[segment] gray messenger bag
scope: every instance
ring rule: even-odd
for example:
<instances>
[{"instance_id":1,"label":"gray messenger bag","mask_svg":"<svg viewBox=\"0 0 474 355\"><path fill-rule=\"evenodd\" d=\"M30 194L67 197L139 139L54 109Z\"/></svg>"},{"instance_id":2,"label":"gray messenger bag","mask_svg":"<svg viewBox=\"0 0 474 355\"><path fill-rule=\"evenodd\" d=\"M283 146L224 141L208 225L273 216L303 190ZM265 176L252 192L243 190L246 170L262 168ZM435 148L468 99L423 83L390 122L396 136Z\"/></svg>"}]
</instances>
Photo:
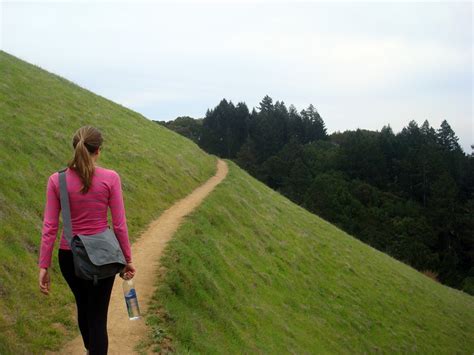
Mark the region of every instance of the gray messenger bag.
<instances>
[{"instance_id":1,"label":"gray messenger bag","mask_svg":"<svg viewBox=\"0 0 474 355\"><path fill-rule=\"evenodd\" d=\"M118 241L113 231L110 227L99 233L92 235L82 235L80 234L72 236L72 229L69 200L67 189L66 176L67 168L59 171L60 197L61 207L65 237L69 244L73 254L74 267L76 276L85 280L93 280L93 284L97 285L99 279L107 278L121 272L126 265L126 261Z\"/></svg>"}]
</instances>

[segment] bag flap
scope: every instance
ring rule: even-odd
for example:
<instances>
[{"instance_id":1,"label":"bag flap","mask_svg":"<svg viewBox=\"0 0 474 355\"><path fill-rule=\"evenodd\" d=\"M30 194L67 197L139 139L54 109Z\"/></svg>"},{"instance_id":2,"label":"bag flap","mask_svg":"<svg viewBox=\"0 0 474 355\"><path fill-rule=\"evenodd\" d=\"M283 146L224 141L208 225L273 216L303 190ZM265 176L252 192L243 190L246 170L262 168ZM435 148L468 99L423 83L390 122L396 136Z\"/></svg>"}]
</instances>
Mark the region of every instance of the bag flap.
<instances>
[{"instance_id":1,"label":"bag flap","mask_svg":"<svg viewBox=\"0 0 474 355\"><path fill-rule=\"evenodd\" d=\"M112 230L108 227L105 231L92 235L77 235L83 243L91 262L98 266L113 263L120 263L126 266L126 261L117 239Z\"/></svg>"}]
</instances>

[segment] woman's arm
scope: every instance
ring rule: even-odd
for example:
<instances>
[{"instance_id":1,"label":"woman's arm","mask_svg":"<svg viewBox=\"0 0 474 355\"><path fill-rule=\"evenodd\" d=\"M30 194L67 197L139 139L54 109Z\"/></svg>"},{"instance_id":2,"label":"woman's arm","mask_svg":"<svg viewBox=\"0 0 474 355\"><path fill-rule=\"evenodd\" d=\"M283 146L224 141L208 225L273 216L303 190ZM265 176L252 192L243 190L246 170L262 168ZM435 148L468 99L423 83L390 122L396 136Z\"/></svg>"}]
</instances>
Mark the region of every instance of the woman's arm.
<instances>
[{"instance_id":1,"label":"woman's arm","mask_svg":"<svg viewBox=\"0 0 474 355\"><path fill-rule=\"evenodd\" d=\"M122 192L121 179L118 173L114 173L114 178L111 185L109 199L109 207L111 211L114 232L118 240L124 255L125 259L127 263L132 263L131 249L129 240L128 231L126 220L126 216Z\"/></svg>"},{"instance_id":2,"label":"woman's arm","mask_svg":"<svg viewBox=\"0 0 474 355\"><path fill-rule=\"evenodd\" d=\"M44 216L40 249L40 252L38 264L40 268L49 268L51 264L52 253L57 235L58 225L59 221L60 203L59 195L56 187L53 181L53 174L48 178L46 193L46 203L44 212Z\"/></svg>"}]
</instances>

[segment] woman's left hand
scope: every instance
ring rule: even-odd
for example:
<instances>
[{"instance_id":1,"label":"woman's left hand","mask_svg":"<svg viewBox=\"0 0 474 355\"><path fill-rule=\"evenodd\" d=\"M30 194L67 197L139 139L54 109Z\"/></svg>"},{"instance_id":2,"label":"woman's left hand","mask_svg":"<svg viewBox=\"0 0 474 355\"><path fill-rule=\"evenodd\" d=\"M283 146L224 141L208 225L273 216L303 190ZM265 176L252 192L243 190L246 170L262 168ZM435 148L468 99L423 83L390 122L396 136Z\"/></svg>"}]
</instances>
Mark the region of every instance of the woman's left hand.
<instances>
[{"instance_id":1,"label":"woman's left hand","mask_svg":"<svg viewBox=\"0 0 474 355\"><path fill-rule=\"evenodd\" d=\"M47 269L45 268L40 268L39 275L39 282L40 290L43 294L48 295L49 295L50 285L50 277Z\"/></svg>"}]
</instances>

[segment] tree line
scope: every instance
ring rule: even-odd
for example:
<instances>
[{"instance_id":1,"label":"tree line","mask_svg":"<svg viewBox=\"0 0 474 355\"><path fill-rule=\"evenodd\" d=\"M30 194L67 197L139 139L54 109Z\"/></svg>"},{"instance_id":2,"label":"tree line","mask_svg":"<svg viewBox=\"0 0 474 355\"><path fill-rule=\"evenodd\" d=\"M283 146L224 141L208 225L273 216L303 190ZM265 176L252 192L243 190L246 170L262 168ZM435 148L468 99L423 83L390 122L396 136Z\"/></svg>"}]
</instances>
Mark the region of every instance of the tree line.
<instances>
[{"instance_id":1,"label":"tree line","mask_svg":"<svg viewBox=\"0 0 474 355\"><path fill-rule=\"evenodd\" d=\"M169 122L157 122L191 139L208 152L234 161L253 176L301 206L336 225L348 233L445 284L474 294L474 155L466 155L458 144L458 138L446 120L435 130L426 119L420 127L413 119L399 132L395 134L389 124L376 131L361 129L328 134L323 120L312 104L299 112L292 104L287 108L283 101L274 102L268 95L251 112L243 101L236 105L224 98L214 109L208 109L204 118L179 117Z\"/></svg>"}]
</instances>

